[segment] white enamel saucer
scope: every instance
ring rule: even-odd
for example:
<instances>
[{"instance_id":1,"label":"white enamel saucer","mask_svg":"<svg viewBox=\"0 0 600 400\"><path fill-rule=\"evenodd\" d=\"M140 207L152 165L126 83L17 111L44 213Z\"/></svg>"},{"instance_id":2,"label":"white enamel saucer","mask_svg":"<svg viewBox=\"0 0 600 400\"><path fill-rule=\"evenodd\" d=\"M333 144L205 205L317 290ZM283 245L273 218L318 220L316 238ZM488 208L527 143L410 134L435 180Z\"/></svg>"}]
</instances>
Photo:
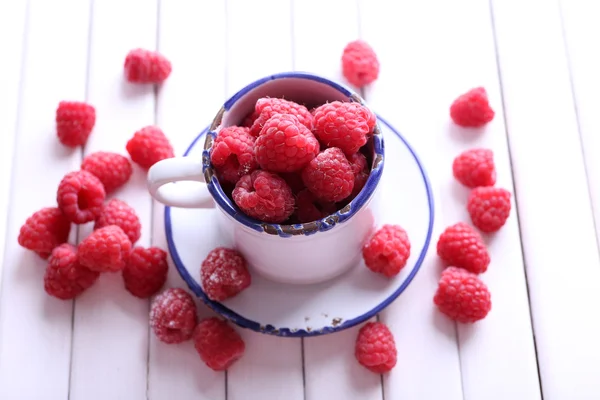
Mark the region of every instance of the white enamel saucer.
<instances>
[{"instance_id":1,"label":"white enamel saucer","mask_svg":"<svg viewBox=\"0 0 600 400\"><path fill-rule=\"evenodd\" d=\"M216 312L240 326L262 333L291 337L315 336L343 330L370 319L396 299L406 288L418 272L430 244L434 216L433 199L427 176L416 154L401 134L379 116L379 123L384 135L386 158L386 163L373 208L377 227L387 223L401 225L408 233L411 243L411 255L404 269L396 277L389 279L372 272L361 262L344 274L324 283L308 285L296 285L276 283L268 280L252 270L252 285L235 297L220 303L209 300L202 290L199 279L201 263L209 251L218 246L231 246L222 235L215 234L217 226L215 209L193 209L165 207L165 228L170 253L177 269L191 290ZM206 129L192 143L186 152L186 156L201 157Z\"/></svg>"}]
</instances>

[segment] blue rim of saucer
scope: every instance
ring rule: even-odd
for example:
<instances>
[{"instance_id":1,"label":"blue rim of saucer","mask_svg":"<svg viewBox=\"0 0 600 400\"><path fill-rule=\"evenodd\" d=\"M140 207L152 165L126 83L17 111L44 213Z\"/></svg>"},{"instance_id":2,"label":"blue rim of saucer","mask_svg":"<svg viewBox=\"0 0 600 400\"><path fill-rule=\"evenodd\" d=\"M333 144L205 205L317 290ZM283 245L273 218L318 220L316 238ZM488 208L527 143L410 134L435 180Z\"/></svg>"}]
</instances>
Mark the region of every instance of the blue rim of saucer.
<instances>
[{"instance_id":1,"label":"blue rim of saucer","mask_svg":"<svg viewBox=\"0 0 600 400\"><path fill-rule=\"evenodd\" d=\"M420 269L429 247L433 231L434 217L434 199L429 179L419 158L414 150L402 135L385 120L377 115L378 120L393 132L409 150L420 170L427 194L429 211L429 221L425 243L413 268L395 292L371 310L357 317L347 320L335 326L326 326L320 329L313 330L293 329L268 325L263 325L258 322L245 318L221 303L209 299L199 284L190 274L184 265L177 251L172 232L171 207L166 206L164 213L166 237L169 251L176 268L190 290L215 312L241 327L249 329L260 333L284 337L311 337L338 332L360 324L372 318L392 303L409 285ZM183 155L188 155L200 139L210 130L207 126L193 141Z\"/></svg>"}]
</instances>

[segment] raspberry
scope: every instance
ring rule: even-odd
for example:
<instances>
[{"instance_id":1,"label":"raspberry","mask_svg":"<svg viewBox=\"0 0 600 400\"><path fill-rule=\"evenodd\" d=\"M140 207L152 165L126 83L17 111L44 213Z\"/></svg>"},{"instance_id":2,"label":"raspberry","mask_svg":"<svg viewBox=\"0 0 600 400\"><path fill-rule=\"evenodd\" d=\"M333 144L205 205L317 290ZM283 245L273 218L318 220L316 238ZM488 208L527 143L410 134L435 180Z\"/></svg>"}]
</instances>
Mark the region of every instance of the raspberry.
<instances>
[{"instance_id":1,"label":"raspberry","mask_svg":"<svg viewBox=\"0 0 600 400\"><path fill-rule=\"evenodd\" d=\"M133 137L126 143L126 148L132 160L143 168L148 169L157 162L165 159L174 157L174 151L169 141L161 129L155 126L146 126L135 133Z\"/></svg>"},{"instance_id":2,"label":"raspberry","mask_svg":"<svg viewBox=\"0 0 600 400\"><path fill-rule=\"evenodd\" d=\"M482 186L493 186L496 181L496 174L492 150L476 148L465 151L457 156L453 162L452 168L454 177L462 184L470 188Z\"/></svg>"},{"instance_id":3,"label":"raspberry","mask_svg":"<svg viewBox=\"0 0 600 400\"><path fill-rule=\"evenodd\" d=\"M300 223L306 223L316 221L326 217L336 212L336 207L334 203L330 202L320 202L309 190L305 189L298 193L296 202L297 206L297 217Z\"/></svg>"},{"instance_id":4,"label":"raspberry","mask_svg":"<svg viewBox=\"0 0 600 400\"><path fill-rule=\"evenodd\" d=\"M454 320L463 323L473 323L486 317L491 309L491 295L486 285L474 274L464 269L451 266L443 270L434 299L434 303L442 313Z\"/></svg>"},{"instance_id":5,"label":"raspberry","mask_svg":"<svg viewBox=\"0 0 600 400\"><path fill-rule=\"evenodd\" d=\"M480 187L472 190L469 196L467 204L467 209L474 226L483 232L490 233L498 231L505 223L511 211L511 193L505 189L492 187Z\"/></svg>"},{"instance_id":6,"label":"raspberry","mask_svg":"<svg viewBox=\"0 0 600 400\"><path fill-rule=\"evenodd\" d=\"M339 148L328 148L316 156L306 167L302 172L302 179L307 188L314 194L317 199L328 202L335 202L343 200L351 194L354 184L354 176L352 167L342 152Z\"/></svg>"},{"instance_id":7,"label":"raspberry","mask_svg":"<svg viewBox=\"0 0 600 400\"><path fill-rule=\"evenodd\" d=\"M375 233L363 247L362 252L365 263L368 268L374 272L382 274L387 277L392 277L398 274L404 267L410 255L411 245L406 231L400 226L386 224Z\"/></svg>"},{"instance_id":8,"label":"raspberry","mask_svg":"<svg viewBox=\"0 0 600 400\"><path fill-rule=\"evenodd\" d=\"M130 51L127 55L124 64L124 69L126 80L133 83L160 83L166 80L169 76L172 70L171 62L163 55L157 52L139 48Z\"/></svg>"},{"instance_id":9,"label":"raspberry","mask_svg":"<svg viewBox=\"0 0 600 400\"><path fill-rule=\"evenodd\" d=\"M376 123L376 116L367 108L358 103L334 101L323 105L317 108L314 112L314 134L326 147L339 147L347 156L351 156L359 150L362 146L366 144L368 136L372 133Z\"/></svg>"},{"instance_id":10,"label":"raspberry","mask_svg":"<svg viewBox=\"0 0 600 400\"><path fill-rule=\"evenodd\" d=\"M358 152L347 158L352 168L354 176L354 184L352 192L350 196L351 199L355 198L365 185L369 175L366 157L362 153Z\"/></svg>"},{"instance_id":11,"label":"raspberry","mask_svg":"<svg viewBox=\"0 0 600 400\"><path fill-rule=\"evenodd\" d=\"M486 91L484 87L479 87L472 89L455 99L450 108L450 115L452 120L458 125L464 127L479 127L485 125L493 119L495 114L494 110L490 107Z\"/></svg>"},{"instance_id":12,"label":"raspberry","mask_svg":"<svg viewBox=\"0 0 600 400\"><path fill-rule=\"evenodd\" d=\"M256 140L255 147L256 160L262 169L272 172L292 172L299 171L309 163L319 152L319 144L317 140L308 128L301 124L295 116L287 114L277 114L266 122L260 135Z\"/></svg>"},{"instance_id":13,"label":"raspberry","mask_svg":"<svg viewBox=\"0 0 600 400\"><path fill-rule=\"evenodd\" d=\"M168 270L167 257L167 253L162 249L155 247L145 248L139 247L135 247L131 252L122 273L125 287L130 293L139 298L147 298L158 292L166 282Z\"/></svg>"},{"instance_id":14,"label":"raspberry","mask_svg":"<svg viewBox=\"0 0 600 400\"><path fill-rule=\"evenodd\" d=\"M211 162L218 170L218 174L220 178L231 183L236 183L240 177L254 171L258 166L254 154L254 146L255 138L249 134L249 128L232 126L224 128L220 131L213 144L211 154Z\"/></svg>"},{"instance_id":15,"label":"raspberry","mask_svg":"<svg viewBox=\"0 0 600 400\"><path fill-rule=\"evenodd\" d=\"M82 170L69 173L62 179L58 187L57 194L57 202L59 207L68 219L75 224L83 224L94 220L99 216L102 209L102 205L105 199L106 193L101 181L95 176L88 172Z\"/></svg>"},{"instance_id":16,"label":"raspberry","mask_svg":"<svg viewBox=\"0 0 600 400\"><path fill-rule=\"evenodd\" d=\"M253 123L251 129L251 134L258 137L267 121L277 114L283 114L292 115L297 118L298 122L303 125L308 129L311 130L313 126L313 117L306 107L298 104L294 102L279 98L261 98L256 102L255 109L255 113L258 113L258 116Z\"/></svg>"},{"instance_id":17,"label":"raspberry","mask_svg":"<svg viewBox=\"0 0 600 400\"><path fill-rule=\"evenodd\" d=\"M69 221L59 208L51 207L46 207L36 212L26 219L25 223L21 226L18 238L19 245L27 249L36 252L41 258L47 258L55 247L67 241L70 231L71 225Z\"/></svg>"},{"instance_id":18,"label":"raspberry","mask_svg":"<svg viewBox=\"0 0 600 400\"><path fill-rule=\"evenodd\" d=\"M81 165L81 169L86 171L96 176L102 183L107 194L112 192L126 183L130 178L132 174L132 166L130 160L120 154L108 152L99 151L91 154L85 157Z\"/></svg>"},{"instance_id":19,"label":"raspberry","mask_svg":"<svg viewBox=\"0 0 600 400\"><path fill-rule=\"evenodd\" d=\"M179 288L169 288L154 298L152 303L150 313L150 325L154 333L159 340L165 343L171 344L180 343L191 339L197 322L196 305L191 295L184 290Z\"/></svg>"},{"instance_id":20,"label":"raspberry","mask_svg":"<svg viewBox=\"0 0 600 400\"><path fill-rule=\"evenodd\" d=\"M208 367L216 371L222 371L226 370L238 360L242 357L245 351L245 343L241 337L227 322L215 317L205 319L198 324L193 333L195 349Z\"/></svg>"},{"instance_id":21,"label":"raspberry","mask_svg":"<svg viewBox=\"0 0 600 400\"><path fill-rule=\"evenodd\" d=\"M94 228L96 230L111 225L115 225L122 229L129 239L132 244L136 243L139 239L141 235L141 223L134 209L122 200L116 199L112 199L102 207L102 211L95 223Z\"/></svg>"},{"instance_id":22,"label":"raspberry","mask_svg":"<svg viewBox=\"0 0 600 400\"><path fill-rule=\"evenodd\" d=\"M94 231L79 244L78 258L80 263L85 267L93 271L102 272L116 272L121 270L125 267L132 245L126 234L117 225L110 225Z\"/></svg>"},{"instance_id":23,"label":"raspberry","mask_svg":"<svg viewBox=\"0 0 600 400\"><path fill-rule=\"evenodd\" d=\"M365 42L360 40L356 40L347 44L343 51L342 58L342 71L345 78L352 84L358 87L362 87L371 83L377 79L379 74L380 65L376 54L370 45Z\"/></svg>"},{"instance_id":24,"label":"raspberry","mask_svg":"<svg viewBox=\"0 0 600 400\"><path fill-rule=\"evenodd\" d=\"M251 277L248 271L246 261L242 255L236 250L221 247L211 250L202 263L201 268L201 277L202 287L209 299L216 301L222 301L235 296L246 288L251 284Z\"/></svg>"},{"instance_id":25,"label":"raspberry","mask_svg":"<svg viewBox=\"0 0 600 400\"><path fill-rule=\"evenodd\" d=\"M58 106L55 119L58 139L64 145L70 147L75 147L84 145L92 132L96 119L96 115L95 108L91 105L85 102L67 101L61 101Z\"/></svg>"},{"instance_id":26,"label":"raspberry","mask_svg":"<svg viewBox=\"0 0 600 400\"><path fill-rule=\"evenodd\" d=\"M246 214L251 217L265 222L280 223L286 220L294 212L294 198L290 188L282 178L274 174L264 171L257 170L248 175L243 176L238 182L232 194L233 199L237 206Z\"/></svg>"},{"instance_id":27,"label":"raspberry","mask_svg":"<svg viewBox=\"0 0 600 400\"><path fill-rule=\"evenodd\" d=\"M246 116L247 117L243 120L242 125L244 127L251 128L257 118L259 117L260 113L253 110L253 112Z\"/></svg>"},{"instance_id":28,"label":"raspberry","mask_svg":"<svg viewBox=\"0 0 600 400\"><path fill-rule=\"evenodd\" d=\"M470 226L462 221L446 228L444 232L440 235L437 245L437 253L440 258L448 264L458 267L463 268L476 274L485 272L490 262L490 256L481 236Z\"/></svg>"},{"instance_id":29,"label":"raspberry","mask_svg":"<svg viewBox=\"0 0 600 400\"><path fill-rule=\"evenodd\" d=\"M388 372L393 369L397 361L397 351L393 335L387 326L380 322L368 322L359 330L355 345L355 356L359 363L371 371L380 374Z\"/></svg>"},{"instance_id":30,"label":"raspberry","mask_svg":"<svg viewBox=\"0 0 600 400\"><path fill-rule=\"evenodd\" d=\"M63 300L73 299L94 284L99 276L99 273L90 270L80 265L78 261L77 250L72 244L64 243L57 247L53 250L48 262L44 277L44 287L46 292L50 295Z\"/></svg>"}]
</instances>

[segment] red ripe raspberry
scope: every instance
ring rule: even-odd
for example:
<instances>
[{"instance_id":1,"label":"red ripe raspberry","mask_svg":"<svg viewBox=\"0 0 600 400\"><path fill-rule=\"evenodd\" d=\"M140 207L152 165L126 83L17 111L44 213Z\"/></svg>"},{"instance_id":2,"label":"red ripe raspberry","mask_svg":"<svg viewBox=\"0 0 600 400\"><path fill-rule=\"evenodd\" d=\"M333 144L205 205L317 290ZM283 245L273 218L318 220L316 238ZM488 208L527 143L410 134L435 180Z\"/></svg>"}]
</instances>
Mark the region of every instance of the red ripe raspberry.
<instances>
[{"instance_id":1,"label":"red ripe raspberry","mask_svg":"<svg viewBox=\"0 0 600 400\"><path fill-rule=\"evenodd\" d=\"M172 70L171 62L163 55L157 52L139 48L132 50L127 54L124 65L124 69L126 80L133 83L160 83L166 80L169 76Z\"/></svg>"},{"instance_id":2,"label":"red ripe raspberry","mask_svg":"<svg viewBox=\"0 0 600 400\"><path fill-rule=\"evenodd\" d=\"M292 172L299 171L309 163L319 152L319 143L310 130L300 123L295 116L287 114L277 114L266 122L260 135L256 140L255 147L255 153L257 161L262 169L272 172Z\"/></svg>"},{"instance_id":3,"label":"red ripe raspberry","mask_svg":"<svg viewBox=\"0 0 600 400\"><path fill-rule=\"evenodd\" d=\"M387 326L380 322L367 322L359 331L355 345L355 356L359 363L366 368L375 373L381 374L391 371L397 363L397 351L393 335Z\"/></svg>"},{"instance_id":4,"label":"red ripe raspberry","mask_svg":"<svg viewBox=\"0 0 600 400\"><path fill-rule=\"evenodd\" d=\"M352 84L358 87L363 87L375 81L378 77L380 68L380 64L376 54L370 45L365 42L360 40L356 40L347 44L343 51L342 58L342 71L345 78Z\"/></svg>"},{"instance_id":5,"label":"red ripe raspberry","mask_svg":"<svg viewBox=\"0 0 600 400\"><path fill-rule=\"evenodd\" d=\"M235 296L248 287L251 283L251 277L248 271L246 260L238 251L231 249L220 247L214 249L208 253L201 266L201 280L203 289L209 299L216 301L222 301Z\"/></svg>"},{"instance_id":6,"label":"red ripe raspberry","mask_svg":"<svg viewBox=\"0 0 600 400\"><path fill-rule=\"evenodd\" d=\"M161 129L155 126L146 126L135 133L133 137L126 143L126 148L132 160L143 168L148 169L157 162L165 159L174 157L174 151L169 141Z\"/></svg>"},{"instance_id":7,"label":"red ripe raspberry","mask_svg":"<svg viewBox=\"0 0 600 400\"><path fill-rule=\"evenodd\" d=\"M56 125L58 140L64 145L70 147L75 147L84 145L92 132L96 119L96 115L95 108L91 105L85 102L65 101L61 101L56 111Z\"/></svg>"},{"instance_id":8,"label":"red ripe raspberry","mask_svg":"<svg viewBox=\"0 0 600 400\"><path fill-rule=\"evenodd\" d=\"M118 226L110 225L94 231L79 244L78 258L80 263L85 267L93 271L102 272L117 272L124 268L130 253L132 245L126 234Z\"/></svg>"},{"instance_id":9,"label":"red ripe raspberry","mask_svg":"<svg viewBox=\"0 0 600 400\"><path fill-rule=\"evenodd\" d=\"M57 202L59 207L67 218L72 222L76 224L83 224L95 220L100 214L106 194L103 184L97 177L86 171L81 170L69 173L61 180L57 192Z\"/></svg>"},{"instance_id":10,"label":"red ripe raspberry","mask_svg":"<svg viewBox=\"0 0 600 400\"><path fill-rule=\"evenodd\" d=\"M338 148L328 148L316 156L306 167L302 172L302 179L307 188L315 195L317 199L327 202L335 202L343 200L351 194L354 186L354 176L352 167L346 158L343 152Z\"/></svg>"},{"instance_id":11,"label":"red ripe raspberry","mask_svg":"<svg viewBox=\"0 0 600 400\"><path fill-rule=\"evenodd\" d=\"M21 226L18 238L18 244L27 249L36 252L41 258L47 258L55 247L67 241L70 231L71 225L69 221L59 208L51 207L46 207L36 212L26 219L25 223Z\"/></svg>"},{"instance_id":12,"label":"red ripe raspberry","mask_svg":"<svg viewBox=\"0 0 600 400\"><path fill-rule=\"evenodd\" d=\"M54 249L49 259L44 278L44 287L46 292L50 295L63 300L73 299L94 284L99 276L98 272L92 271L80 265L78 261L77 250L72 244L64 243Z\"/></svg>"},{"instance_id":13,"label":"red ripe raspberry","mask_svg":"<svg viewBox=\"0 0 600 400\"><path fill-rule=\"evenodd\" d=\"M306 223L316 221L326 217L336 212L336 205L331 202L320 202L309 190L305 189L298 193L296 202L297 204L297 216L300 223Z\"/></svg>"},{"instance_id":14,"label":"red ripe raspberry","mask_svg":"<svg viewBox=\"0 0 600 400\"><path fill-rule=\"evenodd\" d=\"M468 198L467 209L474 226L483 232L490 233L498 231L505 223L509 216L511 209L511 193L505 189L493 187L480 187L472 190Z\"/></svg>"},{"instance_id":15,"label":"red ripe raspberry","mask_svg":"<svg viewBox=\"0 0 600 400\"><path fill-rule=\"evenodd\" d=\"M493 186L496 181L496 174L492 150L475 148L475 149L467 150L460 154L454 159L452 168L454 177L462 184L470 188L482 186Z\"/></svg>"},{"instance_id":16,"label":"red ripe raspberry","mask_svg":"<svg viewBox=\"0 0 600 400\"><path fill-rule=\"evenodd\" d=\"M374 272L382 274L387 277L392 277L398 274L406 264L410 254L411 247L408 235L404 229L397 225L392 225L386 224L375 233L363 247L362 252L365 263L368 268Z\"/></svg>"},{"instance_id":17,"label":"red ripe raspberry","mask_svg":"<svg viewBox=\"0 0 600 400\"><path fill-rule=\"evenodd\" d=\"M191 295L184 290L179 288L169 288L154 298L152 303L150 313L150 325L154 333L159 340L165 343L170 344L180 343L191 339L197 322L197 314L196 305Z\"/></svg>"},{"instance_id":18,"label":"red ripe raspberry","mask_svg":"<svg viewBox=\"0 0 600 400\"><path fill-rule=\"evenodd\" d=\"M280 223L286 220L294 212L294 198L290 188L282 178L274 174L264 171L257 170L249 175L243 176L238 182L232 194L233 199L237 206L246 214L251 217L265 222Z\"/></svg>"},{"instance_id":19,"label":"red ripe raspberry","mask_svg":"<svg viewBox=\"0 0 600 400\"><path fill-rule=\"evenodd\" d=\"M457 125L465 127L479 127L484 125L491 121L494 117L495 113L489 104L486 90L482 87L479 87L472 89L455 99L450 108L450 114L451 118Z\"/></svg>"},{"instance_id":20,"label":"red ripe raspberry","mask_svg":"<svg viewBox=\"0 0 600 400\"><path fill-rule=\"evenodd\" d=\"M102 183L107 194L112 192L126 183L130 178L132 174L132 165L128 158L116 153L97 151L85 157L80 168L96 176Z\"/></svg>"},{"instance_id":21,"label":"red ripe raspberry","mask_svg":"<svg viewBox=\"0 0 600 400\"><path fill-rule=\"evenodd\" d=\"M369 170L368 170L366 157L362 153L358 152L349 157L348 160L353 170L354 178L354 184L350 199L355 198L365 185L367 180L369 176Z\"/></svg>"},{"instance_id":22,"label":"red ripe raspberry","mask_svg":"<svg viewBox=\"0 0 600 400\"><path fill-rule=\"evenodd\" d=\"M158 292L166 282L168 270L167 257L167 253L162 249L155 247L145 248L139 247L135 247L131 252L122 273L124 281L125 288L133 295L140 298L147 298Z\"/></svg>"},{"instance_id":23,"label":"red ripe raspberry","mask_svg":"<svg viewBox=\"0 0 600 400\"><path fill-rule=\"evenodd\" d=\"M232 126L224 128L220 131L213 144L211 154L211 161L218 171L219 179L235 184L241 176L248 174L258 167L254 154L254 146L255 138L249 134L249 128Z\"/></svg>"},{"instance_id":24,"label":"red ripe raspberry","mask_svg":"<svg viewBox=\"0 0 600 400\"><path fill-rule=\"evenodd\" d=\"M472 227L465 223L460 222L446 228L444 232L440 235L437 245L437 253L439 257L449 265L460 267L477 274L482 273L486 271L490 262L490 257L487 248L480 235Z\"/></svg>"},{"instance_id":25,"label":"red ripe raspberry","mask_svg":"<svg viewBox=\"0 0 600 400\"><path fill-rule=\"evenodd\" d=\"M111 225L115 225L122 229L129 239L132 244L136 243L139 239L141 235L141 223L134 209L122 200L116 199L113 198L103 206L102 211L95 223L94 228L96 230Z\"/></svg>"},{"instance_id":26,"label":"red ripe raspberry","mask_svg":"<svg viewBox=\"0 0 600 400\"><path fill-rule=\"evenodd\" d=\"M251 129L251 134L258 137L267 121L277 114L286 114L295 116L300 124L304 125L307 129L311 130L313 126L313 117L306 107L298 104L294 102L279 98L261 98L256 103L255 108L255 112L258 116L253 123Z\"/></svg>"},{"instance_id":27,"label":"red ripe raspberry","mask_svg":"<svg viewBox=\"0 0 600 400\"><path fill-rule=\"evenodd\" d=\"M473 323L486 317L491 309L491 295L486 285L474 274L464 269L451 266L443 271L437 290L434 297L434 303L442 313L454 320L463 323Z\"/></svg>"},{"instance_id":28,"label":"red ripe raspberry","mask_svg":"<svg viewBox=\"0 0 600 400\"><path fill-rule=\"evenodd\" d=\"M317 108L314 112L314 134L326 147L339 147L347 156L351 156L359 150L362 146L366 144L368 137L373 131L376 124L376 116L367 108L358 103L334 101L323 105Z\"/></svg>"},{"instance_id":29,"label":"red ripe raspberry","mask_svg":"<svg viewBox=\"0 0 600 400\"><path fill-rule=\"evenodd\" d=\"M222 371L226 370L238 360L242 357L245 351L245 343L241 337L227 322L215 317L205 319L199 323L193 333L195 349L208 367L216 371Z\"/></svg>"}]
</instances>

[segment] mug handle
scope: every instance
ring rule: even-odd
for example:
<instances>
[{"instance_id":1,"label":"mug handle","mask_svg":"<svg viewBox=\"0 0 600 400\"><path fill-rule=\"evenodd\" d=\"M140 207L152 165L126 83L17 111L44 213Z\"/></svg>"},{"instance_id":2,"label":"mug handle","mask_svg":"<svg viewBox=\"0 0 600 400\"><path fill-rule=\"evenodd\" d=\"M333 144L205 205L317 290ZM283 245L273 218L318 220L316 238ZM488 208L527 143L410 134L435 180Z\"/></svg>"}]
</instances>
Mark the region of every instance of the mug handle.
<instances>
[{"instance_id":1,"label":"mug handle","mask_svg":"<svg viewBox=\"0 0 600 400\"><path fill-rule=\"evenodd\" d=\"M149 170L147 176L147 181L148 189L152 197L161 203L168 206L184 208L210 208L214 207L214 202L212 197L205 182L202 170L202 159L194 157L177 157L162 160L152 166ZM181 184L177 185L176 182L193 181L194 185Z\"/></svg>"}]
</instances>

